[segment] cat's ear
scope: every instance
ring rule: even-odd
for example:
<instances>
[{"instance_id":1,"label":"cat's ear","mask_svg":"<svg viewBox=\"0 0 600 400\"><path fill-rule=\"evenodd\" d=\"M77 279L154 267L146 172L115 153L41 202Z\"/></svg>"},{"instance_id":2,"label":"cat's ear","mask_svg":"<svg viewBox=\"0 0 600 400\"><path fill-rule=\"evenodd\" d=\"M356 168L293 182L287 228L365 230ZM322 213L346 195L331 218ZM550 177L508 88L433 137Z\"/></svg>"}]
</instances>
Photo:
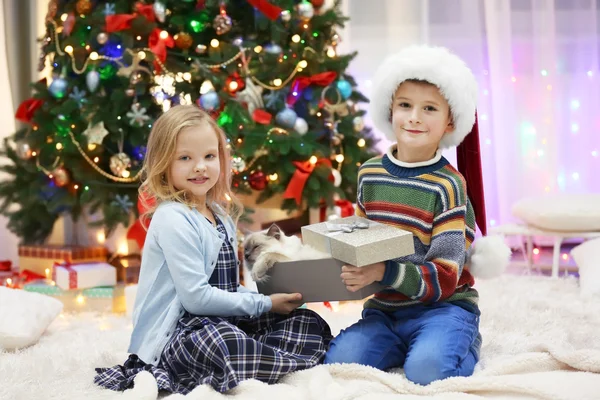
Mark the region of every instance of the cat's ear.
<instances>
[{"instance_id":1,"label":"cat's ear","mask_svg":"<svg viewBox=\"0 0 600 400\"><path fill-rule=\"evenodd\" d=\"M275 239L280 240L282 233L281 229L275 224L272 224L269 228L267 232L267 236L275 238Z\"/></svg>"}]
</instances>

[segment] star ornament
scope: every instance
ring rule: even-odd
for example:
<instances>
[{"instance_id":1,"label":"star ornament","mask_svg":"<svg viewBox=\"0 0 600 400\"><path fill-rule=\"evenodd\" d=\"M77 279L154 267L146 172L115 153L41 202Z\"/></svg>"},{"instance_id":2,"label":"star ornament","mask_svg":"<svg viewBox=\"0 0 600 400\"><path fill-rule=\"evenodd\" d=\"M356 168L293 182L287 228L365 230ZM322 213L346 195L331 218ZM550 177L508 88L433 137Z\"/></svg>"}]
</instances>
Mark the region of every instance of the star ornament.
<instances>
[{"instance_id":1,"label":"star ornament","mask_svg":"<svg viewBox=\"0 0 600 400\"><path fill-rule=\"evenodd\" d=\"M140 127L151 118L146 114L146 108L141 107L139 103L134 103L131 108L131 111L126 113L126 115L129 119L130 125Z\"/></svg>"},{"instance_id":2,"label":"star ornament","mask_svg":"<svg viewBox=\"0 0 600 400\"><path fill-rule=\"evenodd\" d=\"M83 133L84 136L86 136L88 144L93 144L100 145L105 137L110 133L106 130L104 126L104 122L100 121L94 125L90 122L87 129Z\"/></svg>"}]
</instances>

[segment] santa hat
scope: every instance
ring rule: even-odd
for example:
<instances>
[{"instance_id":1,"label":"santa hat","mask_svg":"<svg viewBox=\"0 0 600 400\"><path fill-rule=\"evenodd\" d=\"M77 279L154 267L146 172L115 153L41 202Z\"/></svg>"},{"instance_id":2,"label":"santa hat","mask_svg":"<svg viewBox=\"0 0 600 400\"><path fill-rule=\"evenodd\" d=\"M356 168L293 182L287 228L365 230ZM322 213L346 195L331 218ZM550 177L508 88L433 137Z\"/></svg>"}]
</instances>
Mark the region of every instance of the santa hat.
<instances>
[{"instance_id":1,"label":"santa hat","mask_svg":"<svg viewBox=\"0 0 600 400\"><path fill-rule=\"evenodd\" d=\"M425 46L410 46L387 58L375 73L371 92L370 113L375 127L384 133L391 140L396 141L391 119L391 113L393 97L400 84L407 80L418 80L425 81L437 86L449 104L454 130L445 134L440 143L440 149L457 147L457 156L458 170L466 179L467 192L475 213L477 225L484 236L487 232L481 162L476 111L478 87L474 74L462 60L445 48ZM470 265L471 272L480 267L487 270L476 272L480 276L493 276L506 266L511 251L494 238L492 245L488 245L479 239L469 255L469 260L478 260L479 266ZM490 248L496 249L495 254L491 254Z\"/></svg>"},{"instance_id":2,"label":"santa hat","mask_svg":"<svg viewBox=\"0 0 600 400\"><path fill-rule=\"evenodd\" d=\"M478 86L474 74L461 59L444 47L410 46L387 58L375 73L370 100L370 113L375 127L384 133L391 140L396 140L391 120L391 110L393 97L400 84L407 80L419 80L428 82L438 87L442 95L448 102L452 116L454 130L444 135L440 143L440 148L444 149L458 146L457 151L458 169L466 179L468 195L475 211L477 224L482 233L486 235L486 224L478 133L476 118L476 108L478 93Z\"/></svg>"}]
</instances>

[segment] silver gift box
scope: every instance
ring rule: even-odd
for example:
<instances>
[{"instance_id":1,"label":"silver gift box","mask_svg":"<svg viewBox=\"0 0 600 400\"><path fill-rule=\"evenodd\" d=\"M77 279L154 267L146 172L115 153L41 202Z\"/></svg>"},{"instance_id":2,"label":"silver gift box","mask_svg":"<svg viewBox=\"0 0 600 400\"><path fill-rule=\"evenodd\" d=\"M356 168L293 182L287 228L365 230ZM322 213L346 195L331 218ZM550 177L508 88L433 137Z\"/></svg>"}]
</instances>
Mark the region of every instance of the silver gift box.
<instances>
[{"instance_id":1,"label":"silver gift box","mask_svg":"<svg viewBox=\"0 0 600 400\"><path fill-rule=\"evenodd\" d=\"M358 267L406 256L414 253L413 233L389 225L376 222L356 216L352 216L331 221L309 225L302 227L302 241L320 251L330 254L333 258Z\"/></svg>"}]
</instances>

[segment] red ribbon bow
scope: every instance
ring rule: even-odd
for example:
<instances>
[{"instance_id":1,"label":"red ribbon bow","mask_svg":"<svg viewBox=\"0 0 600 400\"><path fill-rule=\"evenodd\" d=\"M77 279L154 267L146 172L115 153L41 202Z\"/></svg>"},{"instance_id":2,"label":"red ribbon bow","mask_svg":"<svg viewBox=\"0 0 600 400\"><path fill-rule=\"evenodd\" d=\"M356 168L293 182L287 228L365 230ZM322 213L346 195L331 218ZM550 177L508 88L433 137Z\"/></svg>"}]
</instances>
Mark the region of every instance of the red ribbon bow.
<instances>
[{"instance_id":1,"label":"red ribbon bow","mask_svg":"<svg viewBox=\"0 0 600 400\"><path fill-rule=\"evenodd\" d=\"M6 272L11 271L12 267L12 262L9 260L2 260L4 261L0 261L0 271L2 271Z\"/></svg>"},{"instance_id":2,"label":"red ribbon bow","mask_svg":"<svg viewBox=\"0 0 600 400\"><path fill-rule=\"evenodd\" d=\"M57 268L64 268L68 273L69 281L69 289L73 289L77 288L77 272L71 265L70 260L65 262L54 262L52 275L52 279L55 283L57 280Z\"/></svg>"},{"instance_id":3,"label":"red ribbon bow","mask_svg":"<svg viewBox=\"0 0 600 400\"><path fill-rule=\"evenodd\" d=\"M275 21L280 15L283 10L279 7L270 3L269 1L265 0L247 0L247 2L257 9L269 19Z\"/></svg>"},{"instance_id":4,"label":"red ribbon bow","mask_svg":"<svg viewBox=\"0 0 600 400\"><path fill-rule=\"evenodd\" d=\"M19 106L15 114L15 118L26 123L30 123L36 111L43 105L44 101L40 99L31 98L22 102Z\"/></svg>"},{"instance_id":5,"label":"red ribbon bow","mask_svg":"<svg viewBox=\"0 0 600 400\"><path fill-rule=\"evenodd\" d=\"M325 158L321 158L314 164L309 161L304 162L294 161L293 163L297 168L288 185L283 195L284 199L293 198L299 206L301 203L303 189L308 179L315 168L320 165L324 165L331 168L332 165L330 160Z\"/></svg>"},{"instance_id":6,"label":"red ribbon bow","mask_svg":"<svg viewBox=\"0 0 600 400\"><path fill-rule=\"evenodd\" d=\"M161 62L165 62L167 55L167 47L171 48L175 46L174 39L169 35L165 40L160 37L162 30L158 28L155 28L150 35L148 43L150 48L155 55ZM155 61L154 64L156 70L160 72L161 68L157 61Z\"/></svg>"},{"instance_id":7,"label":"red ribbon bow","mask_svg":"<svg viewBox=\"0 0 600 400\"><path fill-rule=\"evenodd\" d=\"M156 20L152 5L144 5L140 3L136 3L136 9L137 13L131 14L120 14L110 15L105 17L106 28L105 29L108 33L125 30L131 28L131 21L136 18L138 14L143 16L150 22L154 22Z\"/></svg>"},{"instance_id":8,"label":"red ribbon bow","mask_svg":"<svg viewBox=\"0 0 600 400\"><path fill-rule=\"evenodd\" d=\"M329 72L320 73L312 76L296 78L291 86L292 90L287 99L287 103L291 105L295 104L296 101L300 92L310 85L313 84L321 86L327 86L331 84L337 77L337 73L333 71L327 71ZM296 96L293 94L296 93Z\"/></svg>"}]
</instances>

